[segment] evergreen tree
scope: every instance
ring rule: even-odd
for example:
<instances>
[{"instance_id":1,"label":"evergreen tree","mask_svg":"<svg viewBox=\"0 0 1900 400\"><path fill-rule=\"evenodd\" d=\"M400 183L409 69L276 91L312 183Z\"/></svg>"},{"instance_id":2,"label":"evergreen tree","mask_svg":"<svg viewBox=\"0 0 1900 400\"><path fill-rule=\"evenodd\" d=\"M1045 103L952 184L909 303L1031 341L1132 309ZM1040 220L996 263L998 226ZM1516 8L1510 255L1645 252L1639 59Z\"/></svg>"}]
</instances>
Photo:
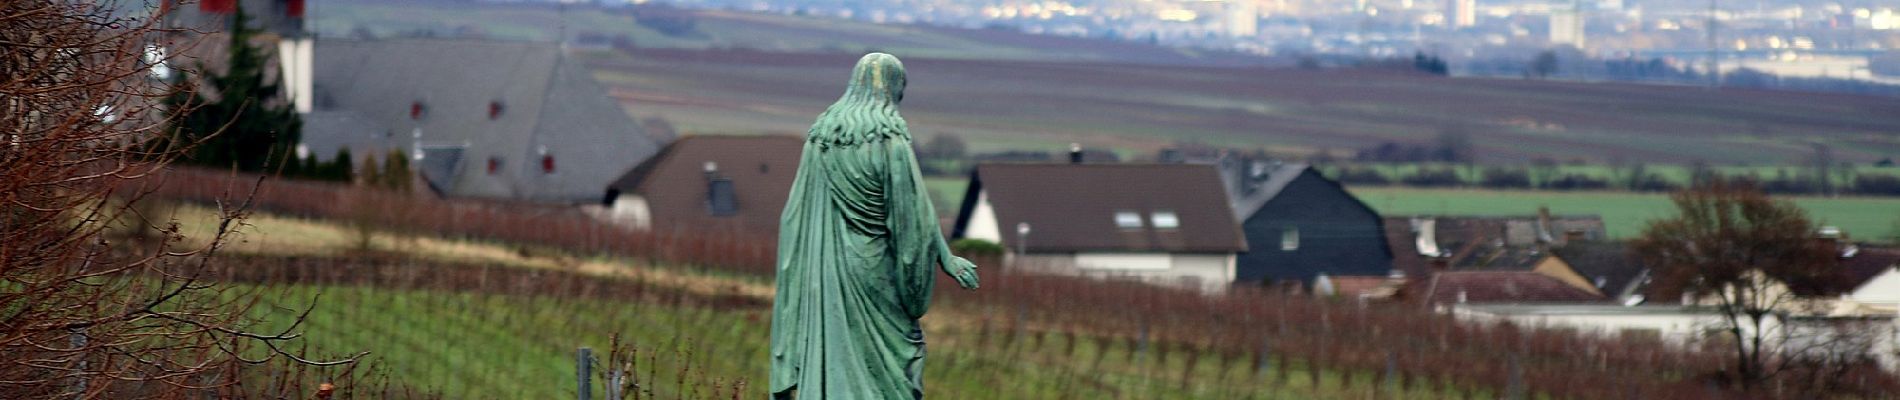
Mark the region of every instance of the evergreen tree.
<instances>
[{"instance_id":1,"label":"evergreen tree","mask_svg":"<svg viewBox=\"0 0 1900 400\"><path fill-rule=\"evenodd\" d=\"M228 38L226 68L222 74L205 73L196 91L181 92L170 97L169 102L174 109L190 111L171 125L171 136L182 145L196 144L185 158L185 163L248 171L271 171L284 162L295 159L293 151L300 138L301 121L288 103L279 100L281 89L277 81L266 78L270 52L250 44L260 30L248 26L249 19L240 7L234 15ZM216 97L206 96L207 91Z\"/></svg>"},{"instance_id":2,"label":"evergreen tree","mask_svg":"<svg viewBox=\"0 0 1900 400\"><path fill-rule=\"evenodd\" d=\"M354 179L354 166L352 154L349 149L347 147L339 149L333 160L324 167L325 172L316 178L320 179L341 182L352 182Z\"/></svg>"},{"instance_id":3,"label":"evergreen tree","mask_svg":"<svg viewBox=\"0 0 1900 400\"><path fill-rule=\"evenodd\" d=\"M353 182L362 186L379 187L384 187L384 179L382 172L377 163L377 158L372 154L365 156L362 160L361 167L356 170L360 171Z\"/></svg>"},{"instance_id":4,"label":"evergreen tree","mask_svg":"<svg viewBox=\"0 0 1900 400\"><path fill-rule=\"evenodd\" d=\"M381 176L385 181L384 185L391 189L404 192L410 191L412 178L408 157L400 149L393 149L388 152L383 166L384 170Z\"/></svg>"}]
</instances>

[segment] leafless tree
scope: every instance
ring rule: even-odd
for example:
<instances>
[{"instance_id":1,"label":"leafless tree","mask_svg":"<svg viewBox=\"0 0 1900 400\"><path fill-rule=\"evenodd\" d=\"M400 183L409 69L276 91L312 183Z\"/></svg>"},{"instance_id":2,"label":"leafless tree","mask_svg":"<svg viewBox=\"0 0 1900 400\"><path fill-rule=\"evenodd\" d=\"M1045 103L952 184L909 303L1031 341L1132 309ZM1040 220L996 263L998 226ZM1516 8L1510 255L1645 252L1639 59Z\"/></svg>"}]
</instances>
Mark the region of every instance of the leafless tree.
<instances>
[{"instance_id":1,"label":"leafless tree","mask_svg":"<svg viewBox=\"0 0 1900 400\"><path fill-rule=\"evenodd\" d=\"M257 298L206 282L198 275L245 218L247 204L220 204L217 231L203 247L181 248L176 225L139 212L145 175L162 168L189 143L157 147L164 123L189 110L164 107L162 99L180 89L157 77L194 35L174 35L159 24L164 9L156 2L0 0L0 398L175 398L241 394L242 365L290 362L317 365L351 363L355 357L330 361L304 360L282 346L296 337L295 327L272 333L248 332L244 314ZM111 229L129 218L159 228L154 246L115 246Z\"/></svg>"},{"instance_id":2,"label":"leafless tree","mask_svg":"<svg viewBox=\"0 0 1900 400\"><path fill-rule=\"evenodd\" d=\"M1844 289L1844 276L1836 266L1837 251L1832 244L1815 239L1816 229L1800 208L1786 201L1773 200L1752 187L1717 183L1677 193L1671 197L1679 215L1651 222L1633 244L1635 253L1657 271L1656 284L1664 292L1683 293L1711 306L1720 315L1718 328L1726 334L1724 345L1734 350L1734 377L1746 391L1752 389L1782 370L1777 358L1790 340L1789 331L1778 329L1790 316L1813 312L1802 296L1835 292Z\"/></svg>"}]
</instances>

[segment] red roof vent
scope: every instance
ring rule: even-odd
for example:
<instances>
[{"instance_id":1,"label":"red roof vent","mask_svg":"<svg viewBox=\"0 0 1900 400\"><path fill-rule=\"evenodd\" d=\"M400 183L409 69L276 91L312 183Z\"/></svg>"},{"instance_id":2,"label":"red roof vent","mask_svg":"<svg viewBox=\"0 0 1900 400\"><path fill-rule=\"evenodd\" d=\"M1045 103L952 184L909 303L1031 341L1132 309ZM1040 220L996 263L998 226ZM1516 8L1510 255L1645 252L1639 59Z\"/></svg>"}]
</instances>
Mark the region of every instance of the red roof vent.
<instances>
[{"instance_id":1,"label":"red roof vent","mask_svg":"<svg viewBox=\"0 0 1900 400\"><path fill-rule=\"evenodd\" d=\"M421 101L413 101L410 110L410 117L414 120L419 120L423 115L425 108Z\"/></svg>"},{"instance_id":2,"label":"red roof vent","mask_svg":"<svg viewBox=\"0 0 1900 400\"><path fill-rule=\"evenodd\" d=\"M498 119L498 117L502 114L504 107L502 103L498 100L489 102L488 113L488 118L492 120Z\"/></svg>"},{"instance_id":3,"label":"red roof vent","mask_svg":"<svg viewBox=\"0 0 1900 400\"><path fill-rule=\"evenodd\" d=\"M543 154L541 162L543 171L546 174L551 174L555 172L555 158L550 154Z\"/></svg>"}]
</instances>

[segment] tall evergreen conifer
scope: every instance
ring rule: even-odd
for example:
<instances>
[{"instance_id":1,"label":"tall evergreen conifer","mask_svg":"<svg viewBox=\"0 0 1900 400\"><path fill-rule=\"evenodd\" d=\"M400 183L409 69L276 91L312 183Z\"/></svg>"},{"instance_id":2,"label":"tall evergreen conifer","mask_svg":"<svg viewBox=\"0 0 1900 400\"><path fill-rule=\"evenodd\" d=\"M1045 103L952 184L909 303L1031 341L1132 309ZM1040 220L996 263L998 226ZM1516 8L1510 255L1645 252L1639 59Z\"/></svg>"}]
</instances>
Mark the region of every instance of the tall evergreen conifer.
<instances>
[{"instance_id":1,"label":"tall evergreen conifer","mask_svg":"<svg viewBox=\"0 0 1900 400\"><path fill-rule=\"evenodd\" d=\"M287 161L295 162L294 148L300 141L301 121L290 105L281 100L281 88L277 80L267 78L269 51L253 46L251 41L261 31L249 26L249 18L240 7L234 15L228 34L227 59L223 74L205 73L197 90L174 95L169 100L174 109L187 109L191 111L174 123L170 133L176 142L197 144L186 157L185 163L246 171L274 171Z\"/></svg>"}]
</instances>

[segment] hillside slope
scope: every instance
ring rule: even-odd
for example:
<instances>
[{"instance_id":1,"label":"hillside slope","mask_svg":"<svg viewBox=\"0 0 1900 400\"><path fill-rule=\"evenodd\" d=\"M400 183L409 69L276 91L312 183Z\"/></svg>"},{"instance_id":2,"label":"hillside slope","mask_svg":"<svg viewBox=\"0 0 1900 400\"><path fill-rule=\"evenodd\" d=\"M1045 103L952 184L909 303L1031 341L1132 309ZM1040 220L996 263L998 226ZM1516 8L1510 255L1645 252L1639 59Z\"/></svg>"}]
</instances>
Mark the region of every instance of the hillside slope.
<instances>
[{"instance_id":1,"label":"hillside slope","mask_svg":"<svg viewBox=\"0 0 1900 400\"><path fill-rule=\"evenodd\" d=\"M1798 163L1810 157L1813 142L1832 146L1837 160L1865 162L1900 153L1900 99L1831 94L1620 84L1438 77L1405 71L1331 70L1166 66L1111 63L1048 62L905 57L911 81L903 111L915 134L925 136L948 133L964 135L979 151L1012 148L1062 151L1070 141L1144 154L1178 140L1242 147L1263 146L1296 153L1327 149L1343 152L1391 141L1430 144L1443 132L1468 133L1483 161L1523 161L1536 158L1685 163L1698 158L1717 163ZM601 78L636 116L666 118L687 133L801 132L839 93L854 59L852 55L703 50L642 50L629 55L597 55L591 60Z\"/></svg>"}]
</instances>

